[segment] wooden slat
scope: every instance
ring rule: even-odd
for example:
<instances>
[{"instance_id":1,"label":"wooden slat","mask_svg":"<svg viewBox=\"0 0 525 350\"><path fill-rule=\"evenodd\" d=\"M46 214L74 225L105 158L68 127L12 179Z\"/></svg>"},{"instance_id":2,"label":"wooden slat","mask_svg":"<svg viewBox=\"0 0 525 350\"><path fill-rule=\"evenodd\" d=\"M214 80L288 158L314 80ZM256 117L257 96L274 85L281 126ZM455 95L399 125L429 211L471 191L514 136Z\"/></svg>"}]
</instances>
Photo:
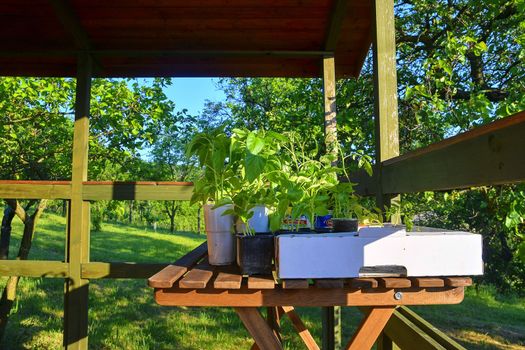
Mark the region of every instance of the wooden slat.
<instances>
[{"instance_id":1,"label":"wooden slat","mask_svg":"<svg viewBox=\"0 0 525 350\"><path fill-rule=\"evenodd\" d=\"M351 350L356 350L371 349L378 337L390 318L394 311L394 307L387 307L383 308L371 308L359 326L351 341L347 345L344 349Z\"/></svg>"},{"instance_id":2,"label":"wooden slat","mask_svg":"<svg viewBox=\"0 0 525 350\"><path fill-rule=\"evenodd\" d=\"M342 279L316 279L315 281L314 279L315 286L318 288L343 288L344 286L344 280Z\"/></svg>"},{"instance_id":3,"label":"wooden slat","mask_svg":"<svg viewBox=\"0 0 525 350\"><path fill-rule=\"evenodd\" d=\"M385 288L410 288L412 284L411 280L407 278L378 278L378 280L381 286Z\"/></svg>"},{"instance_id":4,"label":"wooden slat","mask_svg":"<svg viewBox=\"0 0 525 350\"><path fill-rule=\"evenodd\" d=\"M221 271L217 276L213 282L214 288L219 289L240 289L242 282L243 277L237 269L232 268L225 271Z\"/></svg>"},{"instance_id":5,"label":"wooden slat","mask_svg":"<svg viewBox=\"0 0 525 350\"><path fill-rule=\"evenodd\" d=\"M60 278L65 278L69 276L69 269L68 264L58 261L49 261L27 260L0 260L0 276L10 276L33 277Z\"/></svg>"},{"instance_id":6,"label":"wooden slat","mask_svg":"<svg viewBox=\"0 0 525 350\"><path fill-rule=\"evenodd\" d=\"M284 279L281 281L283 289L305 289L309 288L309 281L306 279Z\"/></svg>"},{"instance_id":7,"label":"wooden slat","mask_svg":"<svg viewBox=\"0 0 525 350\"><path fill-rule=\"evenodd\" d=\"M206 288L209 281L212 277L214 273L214 267L210 265L207 260L200 263L187 272L187 274L178 282L179 288L192 289L201 289Z\"/></svg>"},{"instance_id":8,"label":"wooden slat","mask_svg":"<svg viewBox=\"0 0 525 350\"><path fill-rule=\"evenodd\" d=\"M395 289L376 288L370 291L355 288L327 289L312 288L293 290L285 290L280 288L270 289L250 289L244 286L237 290L218 290L212 287L196 290L190 290L177 288L167 289L156 289L155 298L158 304L169 306L212 306L225 307L229 306L254 307L292 305L297 306L315 306L319 307L332 306L411 305L447 304L456 304L463 300L464 288L423 289L419 288L404 289L402 298L398 299L394 297Z\"/></svg>"},{"instance_id":9,"label":"wooden slat","mask_svg":"<svg viewBox=\"0 0 525 350\"><path fill-rule=\"evenodd\" d=\"M390 265L383 265L381 266L366 266L362 267L359 271L359 276L362 277L407 277L407 270L404 266Z\"/></svg>"},{"instance_id":10,"label":"wooden slat","mask_svg":"<svg viewBox=\"0 0 525 350\"><path fill-rule=\"evenodd\" d=\"M259 348L265 350L282 350L282 346L278 339L269 326L262 317L257 308L247 307L236 307L235 309L246 328L256 342Z\"/></svg>"},{"instance_id":11,"label":"wooden slat","mask_svg":"<svg viewBox=\"0 0 525 350\"><path fill-rule=\"evenodd\" d=\"M69 181L22 181L0 180L0 198L9 199L71 199L71 185Z\"/></svg>"},{"instance_id":12,"label":"wooden slat","mask_svg":"<svg viewBox=\"0 0 525 350\"><path fill-rule=\"evenodd\" d=\"M446 277L445 280L445 285L451 287L464 287L471 286L472 284L472 278L468 277Z\"/></svg>"},{"instance_id":13,"label":"wooden slat","mask_svg":"<svg viewBox=\"0 0 525 350\"><path fill-rule=\"evenodd\" d=\"M411 278L412 284L415 287L423 288L440 287L444 287L445 283L443 278L433 278L420 277L416 278Z\"/></svg>"},{"instance_id":14,"label":"wooden slat","mask_svg":"<svg viewBox=\"0 0 525 350\"><path fill-rule=\"evenodd\" d=\"M176 261L176 262L155 274L148 279L148 286L155 288L171 288L175 282L186 273L189 268L197 263L207 252L207 243L205 242L196 248Z\"/></svg>"},{"instance_id":15,"label":"wooden slat","mask_svg":"<svg viewBox=\"0 0 525 350\"><path fill-rule=\"evenodd\" d=\"M382 185L386 193L403 193L468 188L477 186L494 185L521 182L525 181L525 159L521 153L525 146L525 112L521 112L499 120L426 147L389 160L383 163L383 172Z\"/></svg>"},{"instance_id":16,"label":"wooden slat","mask_svg":"<svg viewBox=\"0 0 525 350\"><path fill-rule=\"evenodd\" d=\"M311 334L298 315L295 310L292 306L284 306L279 308L287 315L296 331L303 341L306 346L308 350L319 350L319 347Z\"/></svg>"},{"instance_id":17,"label":"wooden slat","mask_svg":"<svg viewBox=\"0 0 525 350\"><path fill-rule=\"evenodd\" d=\"M352 288L367 289L373 288L377 288L379 284L378 283L377 279L373 278L354 278L350 280L350 284Z\"/></svg>"},{"instance_id":18,"label":"wooden slat","mask_svg":"<svg viewBox=\"0 0 525 350\"><path fill-rule=\"evenodd\" d=\"M186 183L174 182L170 183L154 182L104 182L100 183L94 182L84 182L83 195L85 200L190 200L193 189L192 183Z\"/></svg>"},{"instance_id":19,"label":"wooden slat","mask_svg":"<svg viewBox=\"0 0 525 350\"><path fill-rule=\"evenodd\" d=\"M249 276L247 285L249 289L274 289L275 287L275 281L273 277L271 276Z\"/></svg>"}]
</instances>

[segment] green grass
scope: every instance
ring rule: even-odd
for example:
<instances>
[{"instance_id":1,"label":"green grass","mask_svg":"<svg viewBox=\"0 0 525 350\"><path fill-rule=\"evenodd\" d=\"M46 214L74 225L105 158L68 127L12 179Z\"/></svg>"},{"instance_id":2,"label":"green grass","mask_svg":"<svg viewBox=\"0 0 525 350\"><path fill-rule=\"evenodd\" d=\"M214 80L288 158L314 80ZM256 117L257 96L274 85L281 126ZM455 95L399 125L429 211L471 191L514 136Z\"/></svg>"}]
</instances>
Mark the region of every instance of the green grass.
<instances>
[{"instance_id":1,"label":"green grass","mask_svg":"<svg viewBox=\"0 0 525 350\"><path fill-rule=\"evenodd\" d=\"M251 339L233 311L225 308L208 308L162 307L155 304L152 291L143 280L93 280L90 286L89 341L91 349L248 349L251 345ZM525 349L525 299L499 297L491 288L469 288L464 302L459 305L418 307L413 309L439 328L446 331L469 349ZM7 334L1 349L61 349L62 334L63 279L22 279L19 290L19 296L9 322ZM143 229L120 225L104 224L102 232L92 232L91 261L117 261L162 262L173 260L200 244L205 237L190 233L180 233L173 235L163 232L154 233ZM31 259L63 260L64 254L65 220L55 215L45 215L38 226L30 256ZM299 308L298 312L319 342L321 333L320 312L319 308ZM344 308L343 313L343 339L348 340L360 319L360 313L353 308ZM300 339L292 330L288 320L282 320L285 349L303 349ZM11 247L18 247L21 225L16 223ZM13 248L10 257L16 253Z\"/></svg>"}]
</instances>

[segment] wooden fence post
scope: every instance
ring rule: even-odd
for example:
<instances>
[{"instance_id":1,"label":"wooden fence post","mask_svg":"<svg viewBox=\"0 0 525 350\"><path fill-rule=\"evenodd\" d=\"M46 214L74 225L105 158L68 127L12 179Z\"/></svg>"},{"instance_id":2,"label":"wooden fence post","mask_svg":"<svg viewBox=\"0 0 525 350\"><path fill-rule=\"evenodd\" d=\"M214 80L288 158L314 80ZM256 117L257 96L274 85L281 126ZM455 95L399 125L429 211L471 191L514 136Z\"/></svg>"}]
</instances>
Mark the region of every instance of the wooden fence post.
<instances>
[{"instance_id":1,"label":"wooden fence post","mask_svg":"<svg viewBox=\"0 0 525 350\"><path fill-rule=\"evenodd\" d=\"M399 155L398 97L397 88L395 33L394 0L374 0L373 24L374 91L375 102L376 170L378 184L376 198L377 205L381 209L385 209L395 202L399 203L399 196L393 198L384 194L382 188L382 162ZM399 223L400 219L399 215L395 215L391 218L393 223Z\"/></svg>"},{"instance_id":2,"label":"wooden fence post","mask_svg":"<svg viewBox=\"0 0 525 350\"><path fill-rule=\"evenodd\" d=\"M68 219L66 245L66 261L69 265L69 277L65 283L64 314L64 347L68 349L88 349L88 293L89 281L81 278L81 264L89 262L89 253L90 209L89 202L83 200L83 181L87 181L89 133L89 120L91 85L92 69L92 58L86 54L80 54L78 61L76 92L75 113L72 168L71 197Z\"/></svg>"}]
</instances>

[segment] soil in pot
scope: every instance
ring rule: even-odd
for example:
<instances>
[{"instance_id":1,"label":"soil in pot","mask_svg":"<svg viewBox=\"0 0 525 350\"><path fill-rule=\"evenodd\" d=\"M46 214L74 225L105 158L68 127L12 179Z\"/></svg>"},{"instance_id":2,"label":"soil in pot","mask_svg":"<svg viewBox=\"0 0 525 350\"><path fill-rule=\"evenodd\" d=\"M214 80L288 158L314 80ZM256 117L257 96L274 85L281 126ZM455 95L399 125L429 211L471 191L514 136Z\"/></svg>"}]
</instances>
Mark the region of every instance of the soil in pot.
<instances>
[{"instance_id":1,"label":"soil in pot","mask_svg":"<svg viewBox=\"0 0 525 350\"><path fill-rule=\"evenodd\" d=\"M271 233L260 233L253 235L237 235L237 262L243 275L267 275L272 273L272 262L274 255L274 235Z\"/></svg>"},{"instance_id":2,"label":"soil in pot","mask_svg":"<svg viewBox=\"0 0 525 350\"><path fill-rule=\"evenodd\" d=\"M332 219L333 225L333 232L357 232L358 230L358 221L357 219L339 218L334 218Z\"/></svg>"}]
</instances>

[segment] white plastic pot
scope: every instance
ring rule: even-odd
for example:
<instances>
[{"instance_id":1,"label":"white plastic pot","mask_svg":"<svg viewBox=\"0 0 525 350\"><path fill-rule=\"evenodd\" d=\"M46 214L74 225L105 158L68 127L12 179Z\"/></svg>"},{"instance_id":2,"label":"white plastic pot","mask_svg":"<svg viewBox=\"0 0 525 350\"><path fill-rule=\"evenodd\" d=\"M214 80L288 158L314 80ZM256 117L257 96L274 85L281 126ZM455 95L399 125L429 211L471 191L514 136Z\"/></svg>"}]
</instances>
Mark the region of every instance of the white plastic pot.
<instances>
[{"instance_id":1,"label":"white plastic pot","mask_svg":"<svg viewBox=\"0 0 525 350\"><path fill-rule=\"evenodd\" d=\"M204 218L207 236L208 250L208 257L210 265L229 265L235 261L235 239L232 233L233 223L233 219L232 215L222 215L227 209L231 209L232 205L225 205L215 209L213 209L213 205L209 204L210 205L204 205Z\"/></svg>"},{"instance_id":2,"label":"white plastic pot","mask_svg":"<svg viewBox=\"0 0 525 350\"><path fill-rule=\"evenodd\" d=\"M249 225L253 228L256 233L264 233L269 232L269 210L263 205L257 205L251 210L255 213L249 220ZM236 225L236 231L239 233L243 233L245 228L245 224L239 220L237 220Z\"/></svg>"}]
</instances>

